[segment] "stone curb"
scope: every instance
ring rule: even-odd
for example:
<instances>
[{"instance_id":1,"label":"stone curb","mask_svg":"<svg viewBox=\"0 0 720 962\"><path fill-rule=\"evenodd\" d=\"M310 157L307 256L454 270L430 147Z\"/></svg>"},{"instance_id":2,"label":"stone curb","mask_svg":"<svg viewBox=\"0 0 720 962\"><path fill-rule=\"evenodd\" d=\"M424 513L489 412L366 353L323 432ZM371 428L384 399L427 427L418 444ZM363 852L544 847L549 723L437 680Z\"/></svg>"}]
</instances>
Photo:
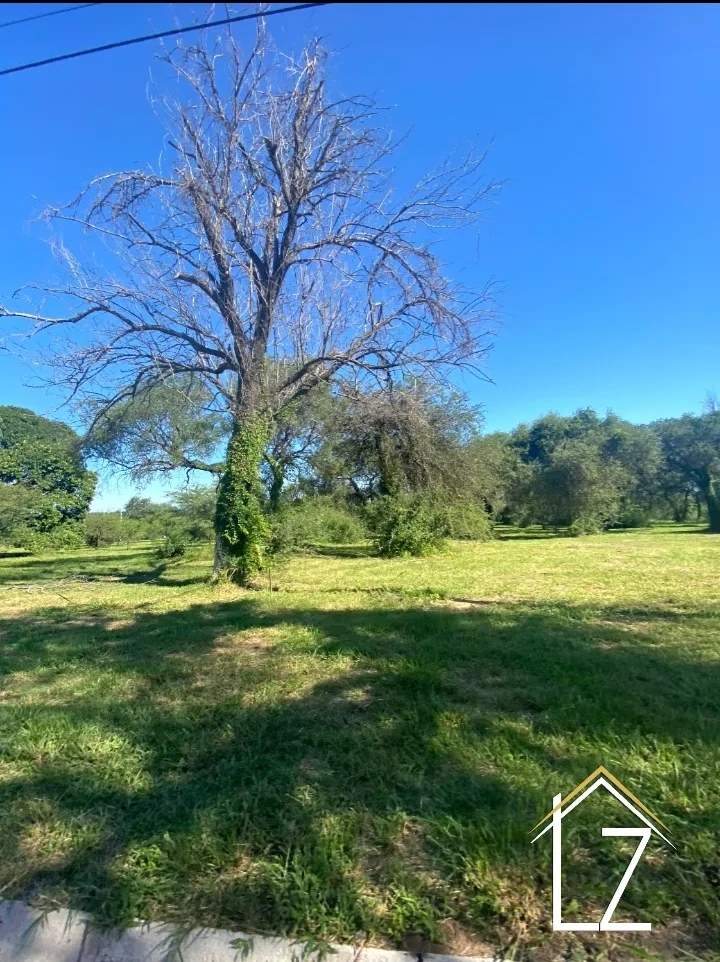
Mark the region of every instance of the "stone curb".
<instances>
[{"instance_id":1,"label":"stone curb","mask_svg":"<svg viewBox=\"0 0 720 962\"><path fill-rule=\"evenodd\" d=\"M317 950L301 942L219 929L183 929L177 926L161 923L149 923L118 932L106 932L94 928L87 914L66 910L40 911L17 901L0 901L0 962L413 962L415 957L405 952L334 944L324 961ZM423 957L428 962L494 962L489 958L428 955Z\"/></svg>"}]
</instances>

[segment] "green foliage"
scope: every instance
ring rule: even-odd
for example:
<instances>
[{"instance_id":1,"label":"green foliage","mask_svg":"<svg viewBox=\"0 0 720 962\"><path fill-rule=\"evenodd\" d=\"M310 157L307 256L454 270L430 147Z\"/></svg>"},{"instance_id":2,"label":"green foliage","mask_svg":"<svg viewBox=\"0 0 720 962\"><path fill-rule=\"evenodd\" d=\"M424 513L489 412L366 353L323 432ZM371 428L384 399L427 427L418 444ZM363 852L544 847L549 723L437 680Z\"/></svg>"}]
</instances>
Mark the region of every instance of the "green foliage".
<instances>
[{"instance_id":1,"label":"green foliage","mask_svg":"<svg viewBox=\"0 0 720 962\"><path fill-rule=\"evenodd\" d=\"M709 527L712 532L720 533L720 411L713 410L701 416L685 415L679 418L656 422L654 426L658 433L669 472L665 482L665 492L673 494L690 492L695 494L704 504L708 514Z\"/></svg>"},{"instance_id":2,"label":"green foliage","mask_svg":"<svg viewBox=\"0 0 720 962\"><path fill-rule=\"evenodd\" d=\"M90 547L104 547L109 545L118 544L132 540L137 536L135 523L132 519L122 518L118 512L92 512L87 515L85 522L85 542Z\"/></svg>"},{"instance_id":3,"label":"green foliage","mask_svg":"<svg viewBox=\"0 0 720 962\"><path fill-rule=\"evenodd\" d=\"M272 518L271 551L276 555L318 544L346 544L364 540L367 535L366 529L357 513L352 511L345 505L327 496L317 496L304 498L283 506Z\"/></svg>"},{"instance_id":4,"label":"green foliage","mask_svg":"<svg viewBox=\"0 0 720 962\"><path fill-rule=\"evenodd\" d=\"M57 444L69 451L77 448L79 440L74 431L65 423L45 418L27 409L11 406L0 406L0 448L9 448L32 439L36 442L43 443Z\"/></svg>"},{"instance_id":5,"label":"green foliage","mask_svg":"<svg viewBox=\"0 0 720 962\"><path fill-rule=\"evenodd\" d=\"M156 513L159 506L150 499L145 497L133 496L127 503L123 512L127 518L135 520L146 520L153 517Z\"/></svg>"},{"instance_id":6,"label":"green foliage","mask_svg":"<svg viewBox=\"0 0 720 962\"><path fill-rule=\"evenodd\" d=\"M283 408L274 420L272 436L266 450L261 472L268 494L268 501L271 513L279 510L284 489L290 484L297 486L313 472L314 460L318 457L320 449L327 446L334 433L334 428L342 403L341 399L333 395L329 384L321 384ZM278 371L280 376L288 371Z\"/></svg>"},{"instance_id":7,"label":"green foliage","mask_svg":"<svg viewBox=\"0 0 720 962\"><path fill-rule=\"evenodd\" d=\"M217 448L227 437L229 426L227 417L212 410L212 399L206 388L190 375L174 377L164 382L138 389L132 397L101 413L92 404L86 412L94 425L84 442L87 453L121 468L138 479L180 468L196 467L202 470L218 470L214 460Z\"/></svg>"},{"instance_id":8,"label":"green foliage","mask_svg":"<svg viewBox=\"0 0 720 962\"><path fill-rule=\"evenodd\" d=\"M156 552L158 557L162 559L173 559L181 557L187 552L187 543L180 530L170 532L164 536Z\"/></svg>"},{"instance_id":9,"label":"green foliage","mask_svg":"<svg viewBox=\"0 0 720 962\"><path fill-rule=\"evenodd\" d=\"M226 573L240 584L246 584L263 566L264 550L270 535L270 527L264 508L260 467L269 435L269 426L263 417L254 416L235 423L228 447L225 468L219 487L215 520L216 545L216 573Z\"/></svg>"},{"instance_id":10,"label":"green foliage","mask_svg":"<svg viewBox=\"0 0 720 962\"><path fill-rule=\"evenodd\" d=\"M601 458L596 448L585 440L564 441L553 451L548 463L536 470L530 489L533 519L551 527L569 527L572 534L593 533L616 521L620 511L621 491L626 479L624 472L618 465Z\"/></svg>"},{"instance_id":11,"label":"green foliage","mask_svg":"<svg viewBox=\"0 0 720 962\"><path fill-rule=\"evenodd\" d=\"M451 502L442 510L447 528L447 535L452 538L462 540L485 541L493 538L493 522L483 504L474 502L468 499Z\"/></svg>"},{"instance_id":12,"label":"green foliage","mask_svg":"<svg viewBox=\"0 0 720 962\"><path fill-rule=\"evenodd\" d=\"M170 497L170 505L174 513L174 521L176 526L182 528L186 540L193 542L208 541L212 539L214 531L214 522L217 503L217 491L215 486L195 485L173 491Z\"/></svg>"},{"instance_id":13,"label":"green foliage","mask_svg":"<svg viewBox=\"0 0 720 962\"><path fill-rule=\"evenodd\" d=\"M36 510L30 526L42 531L48 531L64 522L81 519L86 512L95 488L95 476L82 468L73 453L52 442L39 442L29 439L0 450L0 483L18 485L33 494L43 496L35 501Z\"/></svg>"},{"instance_id":14,"label":"green foliage","mask_svg":"<svg viewBox=\"0 0 720 962\"><path fill-rule=\"evenodd\" d=\"M593 409L581 409L567 418L552 412L538 419L529 426L521 424L512 434L513 443L520 453L524 462L546 468L552 463L554 452L561 445L569 441L590 441L592 437L597 444L603 432L603 422Z\"/></svg>"},{"instance_id":15,"label":"green foliage","mask_svg":"<svg viewBox=\"0 0 720 962\"><path fill-rule=\"evenodd\" d=\"M44 497L41 491L17 484L0 484L0 543L13 544L16 532L30 530L37 518L41 517L44 509Z\"/></svg>"},{"instance_id":16,"label":"green foliage","mask_svg":"<svg viewBox=\"0 0 720 962\"><path fill-rule=\"evenodd\" d=\"M148 522L156 537L161 531L161 541L158 551L159 557L171 559L183 556L190 544L210 541L213 536L217 495L214 487L192 486L172 492L169 505L156 506L156 511L149 517Z\"/></svg>"},{"instance_id":17,"label":"green foliage","mask_svg":"<svg viewBox=\"0 0 720 962\"><path fill-rule=\"evenodd\" d=\"M186 544L211 541L214 532L213 523L217 496L214 486L195 485L171 492L168 503L156 503L147 498L136 496L129 500L123 512L93 512L88 515L85 524L87 545L92 547L148 540L171 538L174 542Z\"/></svg>"},{"instance_id":18,"label":"green foliage","mask_svg":"<svg viewBox=\"0 0 720 962\"><path fill-rule=\"evenodd\" d=\"M652 518L652 514L649 508L636 504L632 503L622 508L616 520L616 527L625 529L642 528L650 525Z\"/></svg>"},{"instance_id":19,"label":"green foliage","mask_svg":"<svg viewBox=\"0 0 720 962\"><path fill-rule=\"evenodd\" d=\"M326 439L313 458L317 489L323 492L350 490L357 500L366 502L381 495L434 491L439 497L467 492L472 475L465 455L469 441L478 435L480 414L459 391L442 390L418 378L389 390L370 391L350 401L341 397L335 400L334 416L326 418Z\"/></svg>"},{"instance_id":20,"label":"green foliage","mask_svg":"<svg viewBox=\"0 0 720 962\"><path fill-rule=\"evenodd\" d=\"M13 532L12 544L17 547L22 548L34 554L38 554L50 550L68 550L85 546L85 530L83 524L77 521L71 521L44 531L32 527L23 525L16 527Z\"/></svg>"},{"instance_id":21,"label":"green foliage","mask_svg":"<svg viewBox=\"0 0 720 962\"><path fill-rule=\"evenodd\" d=\"M583 534L623 525L646 523L656 508L658 480L662 472L662 455L656 434L649 427L633 425L612 414L601 417L591 409L583 409L568 417L549 414L528 425L521 425L507 437L519 460L511 466L506 492L506 506L501 518L523 524L537 523L558 528L567 528L570 534Z\"/></svg>"},{"instance_id":22,"label":"green foliage","mask_svg":"<svg viewBox=\"0 0 720 962\"><path fill-rule=\"evenodd\" d=\"M598 517L591 515L581 516L572 521L567 527L568 534L573 537L577 537L599 533L603 527L602 521Z\"/></svg>"},{"instance_id":23,"label":"green foliage","mask_svg":"<svg viewBox=\"0 0 720 962\"><path fill-rule=\"evenodd\" d=\"M398 494L379 497L367 507L368 521L374 544L382 557L396 557L405 555L422 556L440 548L450 532L450 525L446 511L437 508L425 497L417 495Z\"/></svg>"},{"instance_id":24,"label":"green foliage","mask_svg":"<svg viewBox=\"0 0 720 962\"><path fill-rule=\"evenodd\" d=\"M514 482L522 465L518 451L511 443L509 435L500 432L471 439L464 454L464 488L468 497L484 505L489 515L496 519L501 519L507 512L511 501Z\"/></svg>"},{"instance_id":25,"label":"green foliage","mask_svg":"<svg viewBox=\"0 0 720 962\"><path fill-rule=\"evenodd\" d=\"M34 535L48 535L61 526L70 525L74 531L85 516L95 488L95 475L86 470L79 449L79 439L67 425L48 420L23 409L2 407L0 411L0 537L7 542L25 547L42 543ZM65 540L74 545L76 535L69 531L65 536L59 534L50 540L61 547Z\"/></svg>"}]
</instances>

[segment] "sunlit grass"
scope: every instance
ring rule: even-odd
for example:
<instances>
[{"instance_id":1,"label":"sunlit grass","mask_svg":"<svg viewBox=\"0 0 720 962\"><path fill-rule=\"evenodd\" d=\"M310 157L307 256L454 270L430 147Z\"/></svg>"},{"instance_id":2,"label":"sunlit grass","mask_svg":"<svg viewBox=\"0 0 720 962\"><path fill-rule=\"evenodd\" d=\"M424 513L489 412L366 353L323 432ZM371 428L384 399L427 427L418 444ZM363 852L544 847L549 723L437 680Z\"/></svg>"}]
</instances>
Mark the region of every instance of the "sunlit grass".
<instances>
[{"instance_id":1,"label":"sunlit grass","mask_svg":"<svg viewBox=\"0 0 720 962\"><path fill-rule=\"evenodd\" d=\"M602 762L669 824L678 852L655 847L633 880L623 904L625 914L653 921L660 932L643 938L643 949L665 953L669 940L705 952L717 937L720 809L720 539L693 528L667 527L569 540L510 530L492 544L460 544L427 559L387 561L372 557L360 546L303 556L272 572L258 592L208 585L208 552L200 548L179 564L161 565L149 545L0 560L0 885L2 895L88 909L107 922L155 918L345 940L364 935L370 942L400 944L406 934L419 931L446 947L478 954L491 947L549 946L550 844L528 845L528 832L557 791L566 791ZM568 833L570 875L582 896L577 913L604 905L625 863L603 843L591 854L581 821ZM613 824L614 810L602 804L585 815L592 825Z\"/></svg>"}]
</instances>

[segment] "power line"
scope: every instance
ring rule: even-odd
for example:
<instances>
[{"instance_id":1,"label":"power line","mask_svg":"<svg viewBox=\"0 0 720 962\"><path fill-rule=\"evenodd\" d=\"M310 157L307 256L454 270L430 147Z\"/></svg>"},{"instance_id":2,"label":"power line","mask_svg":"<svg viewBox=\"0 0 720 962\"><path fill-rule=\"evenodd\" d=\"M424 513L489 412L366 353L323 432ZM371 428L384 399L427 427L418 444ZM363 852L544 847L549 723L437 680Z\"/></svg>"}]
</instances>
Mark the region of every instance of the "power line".
<instances>
[{"instance_id":1,"label":"power line","mask_svg":"<svg viewBox=\"0 0 720 962\"><path fill-rule=\"evenodd\" d=\"M3 76L96 53L124 47L140 43L218 26L301 10L327 5L333 0L319 0L319 2L308 2L257 13L241 15L208 22L203 24L192 25L114 42L13 67L0 70L0 76Z\"/></svg>"},{"instance_id":2,"label":"power line","mask_svg":"<svg viewBox=\"0 0 720 962\"><path fill-rule=\"evenodd\" d=\"M0 23L0 29L28 22L79 10L100 5L99 3L83 3L34 15Z\"/></svg>"}]
</instances>

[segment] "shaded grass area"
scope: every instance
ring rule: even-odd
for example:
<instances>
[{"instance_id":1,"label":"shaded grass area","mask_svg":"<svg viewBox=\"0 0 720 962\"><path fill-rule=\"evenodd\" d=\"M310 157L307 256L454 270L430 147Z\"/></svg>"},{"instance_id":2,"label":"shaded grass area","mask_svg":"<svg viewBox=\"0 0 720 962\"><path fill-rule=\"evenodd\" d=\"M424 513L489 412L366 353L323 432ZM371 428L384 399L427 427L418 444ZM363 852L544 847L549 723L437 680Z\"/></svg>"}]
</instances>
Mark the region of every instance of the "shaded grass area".
<instances>
[{"instance_id":1,"label":"shaded grass area","mask_svg":"<svg viewBox=\"0 0 720 962\"><path fill-rule=\"evenodd\" d=\"M481 545L459 544L439 557L385 562L358 551L298 558L273 575L274 592L209 587L205 557L160 566L144 547L0 560L0 886L4 897L35 898L91 911L108 924L155 918L344 940L359 936L396 945L416 930L457 951L558 946L549 934L549 841L530 847L528 832L558 790L566 792L601 762L633 789L669 826L679 851L653 848L622 902L627 916L661 922L681 944L711 951L718 927L720 723L720 539L693 537L693 529L665 529L580 539L512 539ZM567 910L585 914L606 903L628 859L605 841L593 848L600 824L617 824L617 811L599 799L567 833L569 890L584 896ZM646 950L667 938L666 930L641 942Z\"/></svg>"}]
</instances>

